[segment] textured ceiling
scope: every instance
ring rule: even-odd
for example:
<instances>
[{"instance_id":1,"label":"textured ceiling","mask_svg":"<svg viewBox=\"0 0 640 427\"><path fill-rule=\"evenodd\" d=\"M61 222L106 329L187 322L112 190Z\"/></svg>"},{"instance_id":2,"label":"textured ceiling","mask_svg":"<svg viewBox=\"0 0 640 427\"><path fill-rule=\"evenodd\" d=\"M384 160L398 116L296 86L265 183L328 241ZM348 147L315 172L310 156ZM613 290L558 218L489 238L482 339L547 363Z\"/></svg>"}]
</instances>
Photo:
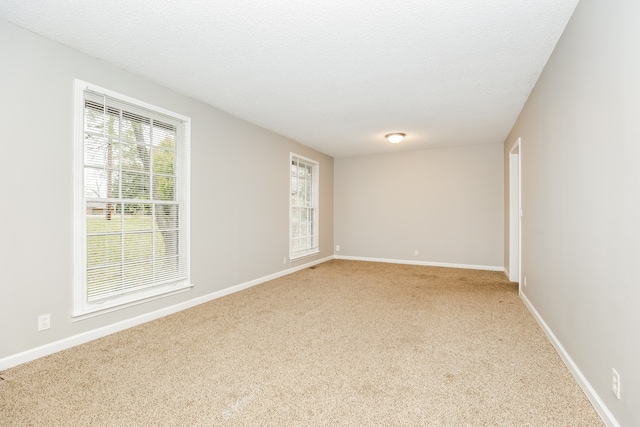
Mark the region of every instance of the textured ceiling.
<instances>
[{"instance_id":1,"label":"textured ceiling","mask_svg":"<svg viewBox=\"0 0 640 427\"><path fill-rule=\"evenodd\" d=\"M449 146L503 142L579 0L409 0L405 1L373 0L274 1L254 0L90 0L1 0L0 17L46 37L144 77L335 157ZM406 140L394 147L382 137L393 131L406 132Z\"/></svg>"}]
</instances>

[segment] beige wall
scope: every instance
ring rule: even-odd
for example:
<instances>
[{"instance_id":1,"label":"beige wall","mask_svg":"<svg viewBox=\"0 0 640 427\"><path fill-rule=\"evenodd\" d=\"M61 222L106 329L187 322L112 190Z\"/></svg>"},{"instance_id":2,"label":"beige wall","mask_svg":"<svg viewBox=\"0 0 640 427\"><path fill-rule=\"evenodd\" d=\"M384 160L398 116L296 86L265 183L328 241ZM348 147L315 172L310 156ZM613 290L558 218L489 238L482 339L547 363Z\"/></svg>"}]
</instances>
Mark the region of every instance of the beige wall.
<instances>
[{"instance_id":1,"label":"beige wall","mask_svg":"<svg viewBox=\"0 0 640 427\"><path fill-rule=\"evenodd\" d=\"M640 254L640 24L640 3L636 0L581 0L573 16L505 144L505 160L514 141L521 136L523 227L522 271L527 277L527 287L522 291L562 347L588 386L592 387L594 400L606 417L608 410L622 426L640 426ZM622 400L617 400L611 391L612 367L621 374Z\"/></svg>"},{"instance_id":2,"label":"beige wall","mask_svg":"<svg viewBox=\"0 0 640 427\"><path fill-rule=\"evenodd\" d=\"M0 248L2 279L0 286L0 359L66 339L215 292L333 255L333 159L327 156L201 103L0 20L0 51L4 55L0 72L0 108L2 143L0 177L3 184L0 211L3 227ZM192 121L191 271L194 287L191 291L74 323L71 319L73 271L72 221L73 153L73 86L75 77L80 79L190 117ZM320 191L320 254L294 263L283 264L283 257L288 256L288 215L289 155L291 151L319 161L321 174ZM51 313L51 330L37 333L37 315Z\"/></svg>"},{"instance_id":3,"label":"beige wall","mask_svg":"<svg viewBox=\"0 0 640 427\"><path fill-rule=\"evenodd\" d=\"M393 154L335 159L335 244L341 246L340 256L384 259L402 261L469 265L503 269L503 144L488 144L465 147L405 152ZM413 255L418 248L419 256Z\"/></svg>"}]
</instances>

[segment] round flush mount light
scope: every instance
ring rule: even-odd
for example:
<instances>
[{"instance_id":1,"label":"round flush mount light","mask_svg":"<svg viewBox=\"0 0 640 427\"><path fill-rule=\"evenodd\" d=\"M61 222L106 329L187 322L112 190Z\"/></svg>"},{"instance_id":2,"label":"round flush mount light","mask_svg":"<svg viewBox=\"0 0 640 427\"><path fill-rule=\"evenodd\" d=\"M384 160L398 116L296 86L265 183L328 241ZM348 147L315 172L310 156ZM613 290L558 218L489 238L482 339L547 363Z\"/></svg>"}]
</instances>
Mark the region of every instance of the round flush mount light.
<instances>
[{"instance_id":1,"label":"round flush mount light","mask_svg":"<svg viewBox=\"0 0 640 427\"><path fill-rule=\"evenodd\" d=\"M406 135L403 133L391 133L384 136L390 142L394 144L397 144L403 140Z\"/></svg>"}]
</instances>

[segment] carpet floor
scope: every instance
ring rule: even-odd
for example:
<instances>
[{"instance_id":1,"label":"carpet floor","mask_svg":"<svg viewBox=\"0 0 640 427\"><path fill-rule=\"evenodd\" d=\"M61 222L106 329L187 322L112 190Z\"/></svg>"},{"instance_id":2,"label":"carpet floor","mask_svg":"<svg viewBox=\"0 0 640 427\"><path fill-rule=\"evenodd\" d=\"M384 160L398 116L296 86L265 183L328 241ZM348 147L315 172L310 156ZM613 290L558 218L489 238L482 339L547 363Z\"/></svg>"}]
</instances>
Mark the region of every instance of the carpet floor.
<instances>
[{"instance_id":1,"label":"carpet floor","mask_svg":"<svg viewBox=\"0 0 640 427\"><path fill-rule=\"evenodd\" d=\"M0 426L456 426L603 426L602 421L518 296L517 287L500 272L334 260L115 334L0 372Z\"/></svg>"}]
</instances>

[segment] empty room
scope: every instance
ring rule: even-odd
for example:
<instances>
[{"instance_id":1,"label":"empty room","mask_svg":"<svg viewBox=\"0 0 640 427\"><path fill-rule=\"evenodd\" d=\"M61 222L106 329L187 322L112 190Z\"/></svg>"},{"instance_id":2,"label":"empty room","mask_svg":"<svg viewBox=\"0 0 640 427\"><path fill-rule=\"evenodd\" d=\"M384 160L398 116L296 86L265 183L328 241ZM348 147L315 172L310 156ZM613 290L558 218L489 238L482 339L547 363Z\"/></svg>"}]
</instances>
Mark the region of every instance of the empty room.
<instances>
[{"instance_id":1,"label":"empty room","mask_svg":"<svg viewBox=\"0 0 640 427\"><path fill-rule=\"evenodd\" d=\"M344 426L640 426L640 95L640 1L628 0L421 2L275 2L98 0L90 2L5 0L0 3L0 85L2 213L0 308L0 426L43 425Z\"/></svg>"}]
</instances>

